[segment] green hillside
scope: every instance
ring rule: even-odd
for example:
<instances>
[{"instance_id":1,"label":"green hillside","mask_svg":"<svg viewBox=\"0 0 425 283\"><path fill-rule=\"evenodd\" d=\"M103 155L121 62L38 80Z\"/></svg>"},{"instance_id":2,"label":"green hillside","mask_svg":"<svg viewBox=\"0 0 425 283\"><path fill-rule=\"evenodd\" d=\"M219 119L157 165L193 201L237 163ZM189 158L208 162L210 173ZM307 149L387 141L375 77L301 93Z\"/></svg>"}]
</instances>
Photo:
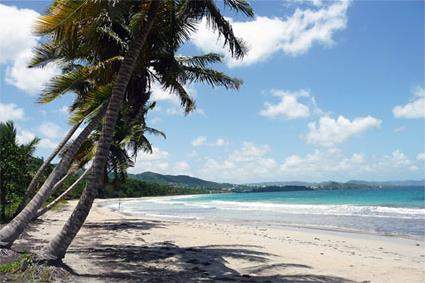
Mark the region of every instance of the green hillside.
<instances>
[{"instance_id":1,"label":"green hillside","mask_svg":"<svg viewBox=\"0 0 425 283\"><path fill-rule=\"evenodd\" d=\"M151 183L163 184L170 185L178 187L196 188L211 189L209 190L220 189L228 189L233 187L235 185L224 183L219 183L208 181L193 177L185 175L164 175L152 172L146 172L138 174L129 174L129 177L135 179Z\"/></svg>"}]
</instances>

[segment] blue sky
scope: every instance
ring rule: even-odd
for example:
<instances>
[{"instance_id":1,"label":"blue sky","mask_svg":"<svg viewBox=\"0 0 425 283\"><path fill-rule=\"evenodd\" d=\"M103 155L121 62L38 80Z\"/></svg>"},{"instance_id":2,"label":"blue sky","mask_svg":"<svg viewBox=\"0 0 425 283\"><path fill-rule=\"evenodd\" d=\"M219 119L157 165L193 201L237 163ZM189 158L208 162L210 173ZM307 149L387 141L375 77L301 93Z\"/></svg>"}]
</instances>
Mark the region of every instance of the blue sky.
<instances>
[{"instance_id":1,"label":"blue sky","mask_svg":"<svg viewBox=\"0 0 425 283\"><path fill-rule=\"evenodd\" d=\"M187 116L183 115L175 97L154 86L153 99L158 100L158 108L148 116L150 125L166 132L167 138L150 137L155 149L152 155L139 154L135 167L129 171L135 173L149 170L168 174L187 174L217 181L244 182L279 180L303 180L310 181L363 179L368 180L403 179L424 179L424 128L425 106L424 73L424 1L293 1L250 1L257 15L250 19L228 13L236 34L244 39L250 50L242 62L231 59L214 34L201 22L197 34L180 50L181 54L199 54L207 52L219 52L225 55L225 63L216 67L243 80L244 84L238 92L198 85L186 86L196 99L197 111ZM73 98L71 94L49 105L40 105L35 102L42 85L58 71L54 66L39 70L28 70L25 65L38 39L31 35L31 25L34 19L48 8L49 1L0 1L0 71L1 75L0 96L0 120L13 119L17 125L20 140L24 142L34 136L42 138L37 154L45 157L69 128L67 121L67 106Z\"/></svg>"}]
</instances>

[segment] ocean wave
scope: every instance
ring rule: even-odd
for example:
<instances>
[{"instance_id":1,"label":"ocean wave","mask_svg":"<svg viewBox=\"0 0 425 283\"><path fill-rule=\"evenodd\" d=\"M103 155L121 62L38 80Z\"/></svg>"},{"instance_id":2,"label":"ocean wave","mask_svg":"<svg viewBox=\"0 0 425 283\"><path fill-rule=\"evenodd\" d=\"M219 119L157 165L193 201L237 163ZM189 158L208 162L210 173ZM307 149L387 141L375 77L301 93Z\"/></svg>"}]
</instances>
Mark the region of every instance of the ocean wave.
<instances>
[{"instance_id":1,"label":"ocean wave","mask_svg":"<svg viewBox=\"0 0 425 283\"><path fill-rule=\"evenodd\" d=\"M167 197L144 199L134 199L126 201L121 201L121 208L131 213L143 212L144 208L149 205L150 210L157 208L167 208L178 211L187 209L191 210L195 209L206 210L229 210L236 211L269 212L287 214L314 215L345 216L374 217L399 218L404 219L425 219L425 208L412 208L388 206L373 206L325 204L288 204L282 203L260 202L220 201L222 200L200 201L186 200L187 196L172 197ZM109 206L116 209L117 203L111 204ZM196 196L191 196L188 198L193 198Z\"/></svg>"},{"instance_id":2,"label":"ocean wave","mask_svg":"<svg viewBox=\"0 0 425 283\"><path fill-rule=\"evenodd\" d=\"M347 216L389 217L394 218L425 219L425 209L419 208L392 207L386 206L371 206L349 205L335 205L313 204L289 204L262 202L248 202L226 201L213 200L208 202L194 201L180 201L175 198L170 198L166 199L158 199L154 201L150 200L149 202L153 202L164 205L181 206L189 208L212 209L230 210L251 211L263 211L290 214L324 215Z\"/></svg>"},{"instance_id":3,"label":"ocean wave","mask_svg":"<svg viewBox=\"0 0 425 283\"><path fill-rule=\"evenodd\" d=\"M425 218L425 209L413 208L392 207L378 206L339 205L309 204L283 204L260 202L246 202L224 201L211 201L211 205L219 209L240 210L246 210L269 211L293 214L307 214L353 216L364 216L385 217L408 218L416 218L420 219Z\"/></svg>"}]
</instances>

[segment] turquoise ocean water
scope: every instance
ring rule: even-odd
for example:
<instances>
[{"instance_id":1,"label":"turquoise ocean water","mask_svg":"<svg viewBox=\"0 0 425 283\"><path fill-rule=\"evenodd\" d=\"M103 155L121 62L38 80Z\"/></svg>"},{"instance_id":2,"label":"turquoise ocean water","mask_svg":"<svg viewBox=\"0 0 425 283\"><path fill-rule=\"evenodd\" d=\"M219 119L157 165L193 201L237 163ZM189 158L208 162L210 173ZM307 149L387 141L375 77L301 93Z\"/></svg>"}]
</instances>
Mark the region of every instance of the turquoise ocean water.
<instances>
[{"instance_id":1,"label":"turquoise ocean water","mask_svg":"<svg viewBox=\"0 0 425 283\"><path fill-rule=\"evenodd\" d=\"M112 201L106 205L127 213L186 220L204 220L245 223L249 224L275 226L300 226L313 228L342 230L419 238L424 236L425 228L424 187L399 187L395 188L374 189L368 188L360 189L306 191L288 192L246 193L235 193L166 197Z\"/></svg>"}]
</instances>

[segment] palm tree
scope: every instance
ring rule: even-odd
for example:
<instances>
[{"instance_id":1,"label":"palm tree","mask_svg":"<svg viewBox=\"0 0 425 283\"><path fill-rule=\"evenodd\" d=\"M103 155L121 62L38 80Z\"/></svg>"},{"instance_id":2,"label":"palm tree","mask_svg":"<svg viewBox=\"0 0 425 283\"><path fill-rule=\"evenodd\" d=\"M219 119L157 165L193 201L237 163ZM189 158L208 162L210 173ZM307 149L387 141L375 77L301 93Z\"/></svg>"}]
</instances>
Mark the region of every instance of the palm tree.
<instances>
[{"instance_id":1,"label":"palm tree","mask_svg":"<svg viewBox=\"0 0 425 283\"><path fill-rule=\"evenodd\" d=\"M127 86L133 72L137 65L137 60L154 24L161 5L160 1L152 1L150 3L146 18L142 23L140 28L136 33L125 56L118 72L117 78L113 87L107 110L102 128L101 136L93 163L93 173L89 176L88 184L83 193L77 206L61 231L49 244L47 248L43 251L42 258L46 260L53 261L61 260L64 256L68 247L83 224L89 212L98 191L103 185L102 178L107 157L112 140L113 133ZM244 52L242 45L234 35L230 25L221 14L212 1L204 0L206 1L182 1L177 8L177 13L179 20L183 19L187 21L191 19L198 20L206 16L210 21L212 27L216 29L224 36L226 45L230 47L233 55L238 58L243 56ZM165 87L181 89L180 87L169 80L168 76L164 75L162 79L169 84ZM232 3L231 7L238 8L240 3L245 1L236 1L227 0L226 4ZM249 5L246 4L240 9L249 13ZM176 48L176 42L172 42L174 49Z\"/></svg>"},{"instance_id":2,"label":"palm tree","mask_svg":"<svg viewBox=\"0 0 425 283\"><path fill-rule=\"evenodd\" d=\"M84 141L97 126L102 116L102 105L110 92L112 78L114 63L121 60L118 56L110 58L92 65L80 65L69 59L73 57L75 61L82 61L81 56L92 57L99 57L82 53L81 49L90 51L93 50L82 45L75 50L70 50L70 44L66 40L63 44L55 45L57 50L51 45L43 43L37 50L36 56L32 62L32 66L43 66L56 59L62 65L64 70L70 70L66 74L56 77L49 86L45 90L39 102L48 102L64 93L68 91L73 91L79 94L79 97L71 108L77 111L73 117L73 122L80 123L85 119L93 118L86 128L72 144L67 151L60 163L50 175L29 204L14 218L10 224L5 226L0 232L0 247L10 247L17 238L22 232L43 204L46 199L60 186L54 186L68 170L74 155ZM65 26L60 24L58 33L63 34L61 30ZM63 8L59 7L59 12L64 12ZM37 28L43 30L43 24ZM89 0L86 5L92 4ZM59 5L59 0L54 4ZM71 1L71 5L77 3ZM60 18L55 20L61 22ZM58 44L55 40L53 44ZM100 61L104 56L100 56ZM68 11L72 13L73 9ZM90 34L86 37L90 38ZM103 77L103 81L99 79ZM68 3L69 1L62 1Z\"/></svg>"},{"instance_id":3,"label":"palm tree","mask_svg":"<svg viewBox=\"0 0 425 283\"><path fill-rule=\"evenodd\" d=\"M53 41L48 43L43 43L36 49L36 55L31 64L32 67L38 66L42 67L51 61L55 61L61 65L64 70L75 70L76 67L80 67L77 62L81 62L95 56L89 54L83 53L82 50L89 51L93 49L88 47L77 40L71 41L68 36L75 33L66 24L72 21L80 26L81 15L90 14L94 19L100 6L108 1L79 1L66 0L53 2L52 9L56 9L56 13L54 17L45 17L37 27L38 33L48 33L49 30L56 29L57 33ZM84 111L79 108L79 114L84 113L83 117L77 115L77 120L72 122L81 123L87 118L89 121L88 125L73 142L60 162L49 176L30 202L27 205L11 222L0 230L0 247L9 248L34 217L43 204L50 196L58 186L54 186L65 174L68 170L74 155L89 135L98 125L104 113L103 100L94 107L85 105ZM98 79L94 80L95 87L87 88L84 79L87 75L105 77L104 73L100 72L104 69L104 65L112 64L120 59L118 58L112 58L105 62L101 62L89 69L85 68L79 68L80 72L68 72L68 76L58 76L49 87L45 89L45 93L41 102L48 102L51 94L58 96L68 91L77 89L82 92L105 97L104 93L108 91L111 80L109 75L109 84L105 85L101 85ZM62 88L66 83L72 81L72 89L69 84L67 88ZM74 14L75 18L69 17L69 14ZM79 106L77 102L73 108L78 108ZM71 58L75 61L66 60ZM82 80L78 81L82 76Z\"/></svg>"},{"instance_id":4,"label":"palm tree","mask_svg":"<svg viewBox=\"0 0 425 283\"><path fill-rule=\"evenodd\" d=\"M107 157L112 140L112 137L115 125L126 88L135 67L138 56L149 34L154 22L160 6L160 1L152 1L149 6L149 10L147 14L146 20L142 23L142 27L136 35L121 65L112 91L104 121L101 134L93 164L93 172L89 177L88 184L84 191L76 208L60 233L48 245L41 258L54 261L61 260L64 256L68 247L84 222L87 216L97 192L103 184L102 180Z\"/></svg>"}]
</instances>

